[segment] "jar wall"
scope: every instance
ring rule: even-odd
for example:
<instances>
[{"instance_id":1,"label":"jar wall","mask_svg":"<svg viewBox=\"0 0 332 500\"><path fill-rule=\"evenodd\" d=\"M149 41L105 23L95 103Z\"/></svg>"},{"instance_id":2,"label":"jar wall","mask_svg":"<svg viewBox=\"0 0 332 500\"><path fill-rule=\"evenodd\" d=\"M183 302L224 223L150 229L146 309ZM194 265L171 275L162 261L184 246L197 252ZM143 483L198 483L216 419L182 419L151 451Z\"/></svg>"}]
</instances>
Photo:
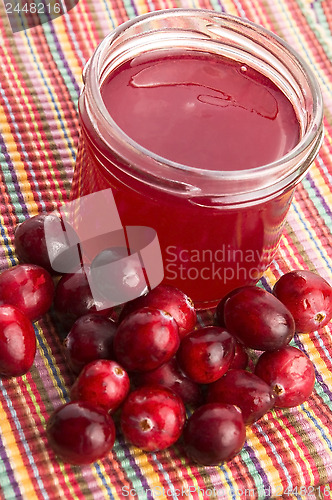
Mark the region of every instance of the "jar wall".
<instances>
[{"instance_id":1,"label":"jar wall","mask_svg":"<svg viewBox=\"0 0 332 500\"><path fill-rule=\"evenodd\" d=\"M193 197L185 198L170 194L161 196L153 189L141 191L139 184L135 180L116 171L116 166L109 164L107 169L101 170L94 151L88 146L89 142L86 137L81 138L72 193L73 199L111 187L123 226L143 225L151 227L156 230L161 247L165 274L164 283L180 288L194 300L196 307L203 309L214 306L229 291L239 286L256 283L270 264L279 244L285 220L292 199L294 188L268 201L262 201L251 206L240 206L231 209L220 206L210 197L210 204L206 198L204 207Z\"/></svg>"}]
</instances>

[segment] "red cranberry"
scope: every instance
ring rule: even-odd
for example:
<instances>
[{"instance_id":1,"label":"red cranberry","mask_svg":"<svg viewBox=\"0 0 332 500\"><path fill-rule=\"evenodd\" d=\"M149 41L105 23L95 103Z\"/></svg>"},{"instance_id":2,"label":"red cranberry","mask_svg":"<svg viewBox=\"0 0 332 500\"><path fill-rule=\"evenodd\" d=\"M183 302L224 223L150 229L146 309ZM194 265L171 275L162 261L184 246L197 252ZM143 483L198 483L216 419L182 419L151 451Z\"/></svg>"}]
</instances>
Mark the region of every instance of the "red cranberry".
<instances>
[{"instance_id":1,"label":"red cranberry","mask_svg":"<svg viewBox=\"0 0 332 500\"><path fill-rule=\"evenodd\" d=\"M198 383L206 384L213 382L219 378L227 371L234 356L235 342L233 338L225 329L212 326L208 326L193 331L182 339L180 346L177 353L177 359L180 367L189 378Z\"/></svg>"},{"instance_id":2,"label":"red cranberry","mask_svg":"<svg viewBox=\"0 0 332 500\"><path fill-rule=\"evenodd\" d=\"M185 408L181 398L167 388L159 386L144 386L130 393L122 408L120 420L121 427L124 435L129 442L145 451L157 451L166 449L177 441L181 435L185 420Z\"/></svg>"},{"instance_id":3,"label":"red cranberry","mask_svg":"<svg viewBox=\"0 0 332 500\"><path fill-rule=\"evenodd\" d=\"M274 395L270 386L255 374L239 369L234 369L228 371L224 376L212 384L208 387L207 401L210 403L224 403L236 405L241 409L244 422L247 425L254 423L273 407L274 403Z\"/></svg>"},{"instance_id":4,"label":"red cranberry","mask_svg":"<svg viewBox=\"0 0 332 500\"><path fill-rule=\"evenodd\" d=\"M95 301L92 295L88 280L85 271L81 270L79 272L66 274L59 281L55 290L54 303L54 307L57 317L66 329L70 329L75 321L80 317L89 313L94 313L103 316L110 316L112 313L112 308L107 307L103 308L105 304Z\"/></svg>"},{"instance_id":5,"label":"red cranberry","mask_svg":"<svg viewBox=\"0 0 332 500\"><path fill-rule=\"evenodd\" d=\"M230 297L235 294L240 290L246 287L240 287L232 290L221 299L216 308L215 313L215 317L217 325L224 327L226 326L224 318L224 308L225 304L229 297Z\"/></svg>"},{"instance_id":6,"label":"red cranberry","mask_svg":"<svg viewBox=\"0 0 332 500\"><path fill-rule=\"evenodd\" d=\"M9 377L15 377L23 375L29 371L34 361L36 350L36 341L35 332L32 323L26 315L14 306L10 305L0 305L0 374Z\"/></svg>"},{"instance_id":7,"label":"red cranberry","mask_svg":"<svg viewBox=\"0 0 332 500\"><path fill-rule=\"evenodd\" d=\"M275 295L289 310L293 316L295 321L295 328L297 332L302 333L311 332L323 327L332 319L332 287L320 276L312 272L305 270L296 270L285 274L276 282L273 290Z\"/></svg>"},{"instance_id":8,"label":"red cranberry","mask_svg":"<svg viewBox=\"0 0 332 500\"><path fill-rule=\"evenodd\" d=\"M286 346L274 352L265 352L259 358L254 373L271 386L275 394L275 406L281 408L287 408L299 405L306 401L311 394L314 387L315 379L315 374L314 367L311 361L303 352L296 348L291 346Z\"/></svg>"},{"instance_id":9,"label":"red cranberry","mask_svg":"<svg viewBox=\"0 0 332 500\"><path fill-rule=\"evenodd\" d=\"M295 324L292 315L284 305L272 294L262 289L255 286L246 286L238 290L238 292L229 297L224 306L224 316L227 330L247 347L258 350L268 351L275 350L289 343L294 335L295 329Z\"/></svg>"},{"instance_id":10,"label":"red cranberry","mask_svg":"<svg viewBox=\"0 0 332 500\"><path fill-rule=\"evenodd\" d=\"M72 369L75 373L79 373L85 365L94 360L99 359L113 359L113 340L116 330L116 326L114 322L107 318L96 314L87 314L77 319L71 329L64 341L68 361Z\"/></svg>"},{"instance_id":11,"label":"red cranberry","mask_svg":"<svg viewBox=\"0 0 332 500\"><path fill-rule=\"evenodd\" d=\"M180 369L175 356L171 360L154 370L137 374L134 381L139 385L161 385L168 388L180 396L185 404L198 405L201 401L202 396L200 386L187 377Z\"/></svg>"},{"instance_id":12,"label":"red cranberry","mask_svg":"<svg viewBox=\"0 0 332 500\"><path fill-rule=\"evenodd\" d=\"M69 238L59 238L59 232L66 231L70 236L71 241L77 241L77 235L68 223L64 223L58 216L53 213L48 214L44 213L30 218L18 225L15 231L15 247L18 258L21 262L39 265L52 274L54 274L50 259L45 237L45 223L46 217L49 229L48 244L51 254L54 259L58 256L63 255L66 251L66 266L69 271L74 271L77 266L77 253L70 250L66 242Z\"/></svg>"},{"instance_id":13,"label":"red cranberry","mask_svg":"<svg viewBox=\"0 0 332 500\"><path fill-rule=\"evenodd\" d=\"M91 275L95 285L102 297L109 301L109 305L116 305L125 303L147 292L148 290L141 262L137 254L129 255L127 248L117 247L105 249L96 256L91 264Z\"/></svg>"},{"instance_id":14,"label":"red cranberry","mask_svg":"<svg viewBox=\"0 0 332 500\"><path fill-rule=\"evenodd\" d=\"M198 408L191 416L188 420L184 429L183 435L186 453L193 460L201 465L212 466L228 461L235 457L240 451L245 443L246 435L246 430L240 409L230 404L210 403Z\"/></svg>"},{"instance_id":15,"label":"red cranberry","mask_svg":"<svg viewBox=\"0 0 332 500\"><path fill-rule=\"evenodd\" d=\"M71 399L76 400L87 401L112 413L119 407L126 397L130 388L130 384L129 377L125 370L115 361L99 359L91 362L84 367L71 388Z\"/></svg>"},{"instance_id":16,"label":"red cranberry","mask_svg":"<svg viewBox=\"0 0 332 500\"><path fill-rule=\"evenodd\" d=\"M0 303L5 304L10 304L15 306L28 316L31 321L37 320L47 312L50 308L53 300L54 290L54 286L53 281L48 271L39 266L32 264L21 264L6 270L0 274Z\"/></svg>"},{"instance_id":17,"label":"red cranberry","mask_svg":"<svg viewBox=\"0 0 332 500\"><path fill-rule=\"evenodd\" d=\"M179 346L179 339L177 323L169 313L155 309L146 307L128 315L120 324L114 338L114 342L113 346L116 359L127 371L147 371L155 369L172 358Z\"/></svg>"},{"instance_id":18,"label":"red cranberry","mask_svg":"<svg viewBox=\"0 0 332 500\"><path fill-rule=\"evenodd\" d=\"M182 338L194 328L197 319L195 307L191 299L180 290L174 287L166 285L159 285L147 294L136 299L126 304L120 315L120 321L128 314L144 307L151 307L166 311L175 319L178 325L180 338Z\"/></svg>"},{"instance_id":19,"label":"red cranberry","mask_svg":"<svg viewBox=\"0 0 332 500\"><path fill-rule=\"evenodd\" d=\"M237 341L235 341L235 350L233 359L230 364L229 369L246 369L249 363L249 356L247 351L243 344Z\"/></svg>"},{"instance_id":20,"label":"red cranberry","mask_svg":"<svg viewBox=\"0 0 332 500\"><path fill-rule=\"evenodd\" d=\"M105 457L111 450L114 444L115 438L115 427L111 416L103 410L90 403L84 402L70 402L56 409L51 416L48 421L46 430L48 441L55 454L65 461L75 465L82 465L89 464Z\"/></svg>"}]
</instances>

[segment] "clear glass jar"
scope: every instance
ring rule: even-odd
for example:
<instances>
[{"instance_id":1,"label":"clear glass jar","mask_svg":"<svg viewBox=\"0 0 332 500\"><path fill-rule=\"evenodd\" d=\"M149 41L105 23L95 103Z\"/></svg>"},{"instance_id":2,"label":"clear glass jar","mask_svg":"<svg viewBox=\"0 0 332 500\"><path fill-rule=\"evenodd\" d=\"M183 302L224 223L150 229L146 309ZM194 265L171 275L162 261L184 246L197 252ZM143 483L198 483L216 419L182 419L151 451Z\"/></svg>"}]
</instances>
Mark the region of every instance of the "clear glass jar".
<instances>
[{"instance_id":1,"label":"clear glass jar","mask_svg":"<svg viewBox=\"0 0 332 500\"><path fill-rule=\"evenodd\" d=\"M178 287L191 296L199 309L213 306L229 291L238 286L256 283L271 262L279 243L287 213L296 187L317 155L323 136L322 119L323 109L321 93L315 78L307 64L282 40L267 30L244 19L205 10L170 9L141 16L122 24L103 40L84 69L84 86L79 102L81 133L72 189L72 199L106 188L112 188L123 226L139 225L152 227L157 232L163 255L165 275L164 282ZM110 116L101 95L101 88L108 75L122 64L142 54L167 48L217 54L249 66L269 78L286 96L293 106L299 123L300 139L294 148L283 157L266 165L245 170L209 170L176 163L147 150L125 134Z\"/></svg>"}]
</instances>

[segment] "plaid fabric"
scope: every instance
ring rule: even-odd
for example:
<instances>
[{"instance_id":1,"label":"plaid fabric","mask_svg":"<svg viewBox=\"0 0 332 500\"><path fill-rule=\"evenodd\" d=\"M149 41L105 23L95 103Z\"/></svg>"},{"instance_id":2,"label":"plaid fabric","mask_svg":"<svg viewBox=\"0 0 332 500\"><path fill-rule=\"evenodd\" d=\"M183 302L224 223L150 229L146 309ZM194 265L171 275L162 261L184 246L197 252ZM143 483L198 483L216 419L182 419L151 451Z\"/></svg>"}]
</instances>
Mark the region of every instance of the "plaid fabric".
<instances>
[{"instance_id":1,"label":"plaid fabric","mask_svg":"<svg viewBox=\"0 0 332 500\"><path fill-rule=\"evenodd\" d=\"M1 24L0 107L1 225L0 270L17 264L13 241L14 230L19 221L43 211L52 211L68 199L78 139L77 101L81 85L82 68L96 46L110 30L127 19L151 10L176 7L206 8L246 17L270 29L289 42L309 63L319 80L325 100L325 138L317 160L296 191L278 253L260 283L269 290L281 274L295 268L312 269L331 281L332 259L332 95L331 44L332 0L80 0L72 10L51 22L13 34L6 15L5 1L0 4ZM293 344L308 354L316 369L316 382L313 394L307 402L293 409L271 411L248 431L248 438L240 455L223 466L210 468L197 466L186 458L180 444L164 452L146 454L128 444L119 433L113 452L105 459L86 467L73 467L56 459L46 440L45 425L51 411L69 399L67 391L74 380L64 360L62 345L51 316L47 315L35 325L38 347L34 367L23 377L0 381L0 499L42 499L161 498L263 498L332 498L332 375L331 324L317 332L295 337ZM211 314L206 313L200 322L211 321Z\"/></svg>"}]
</instances>

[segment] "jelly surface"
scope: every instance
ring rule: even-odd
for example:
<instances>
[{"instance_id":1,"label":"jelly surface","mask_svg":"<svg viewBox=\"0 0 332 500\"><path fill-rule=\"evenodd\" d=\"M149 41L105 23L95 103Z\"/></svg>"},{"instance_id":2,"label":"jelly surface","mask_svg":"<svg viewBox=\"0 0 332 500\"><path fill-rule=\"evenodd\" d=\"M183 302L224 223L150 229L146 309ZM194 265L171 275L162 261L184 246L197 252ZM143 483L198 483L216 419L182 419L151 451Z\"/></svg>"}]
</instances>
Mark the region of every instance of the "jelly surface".
<instances>
[{"instance_id":1,"label":"jelly surface","mask_svg":"<svg viewBox=\"0 0 332 500\"><path fill-rule=\"evenodd\" d=\"M299 139L299 126L296 115L291 103L281 90L268 78L246 64L217 55L195 51L181 52L173 50L142 55L126 62L110 73L101 86L102 98L111 117L129 137L145 148L169 160L196 168L215 170L243 170L265 165L283 156L295 146Z\"/></svg>"}]
</instances>

